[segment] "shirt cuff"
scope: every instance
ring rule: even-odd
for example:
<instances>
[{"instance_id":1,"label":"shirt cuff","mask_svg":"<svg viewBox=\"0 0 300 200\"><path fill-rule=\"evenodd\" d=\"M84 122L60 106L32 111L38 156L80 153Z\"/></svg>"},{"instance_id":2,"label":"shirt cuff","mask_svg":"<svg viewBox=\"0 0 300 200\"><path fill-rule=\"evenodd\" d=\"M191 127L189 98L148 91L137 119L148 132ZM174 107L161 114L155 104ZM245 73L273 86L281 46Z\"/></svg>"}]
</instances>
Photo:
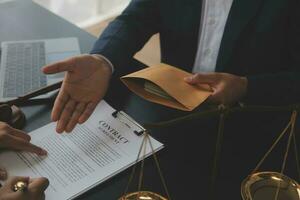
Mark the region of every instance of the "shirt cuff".
<instances>
[{"instance_id":1,"label":"shirt cuff","mask_svg":"<svg viewBox=\"0 0 300 200\"><path fill-rule=\"evenodd\" d=\"M100 54L90 54L104 60L110 67L112 71L113 74L114 71L114 67L110 60L108 59L104 56Z\"/></svg>"}]
</instances>

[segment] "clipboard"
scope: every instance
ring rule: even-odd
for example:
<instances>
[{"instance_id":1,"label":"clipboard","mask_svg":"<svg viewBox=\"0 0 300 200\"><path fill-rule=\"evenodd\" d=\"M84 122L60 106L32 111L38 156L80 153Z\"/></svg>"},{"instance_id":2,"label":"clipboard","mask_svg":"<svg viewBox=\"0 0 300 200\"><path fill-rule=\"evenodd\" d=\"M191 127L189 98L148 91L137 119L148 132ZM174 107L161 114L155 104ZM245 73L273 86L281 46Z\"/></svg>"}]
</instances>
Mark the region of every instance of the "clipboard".
<instances>
[{"instance_id":1,"label":"clipboard","mask_svg":"<svg viewBox=\"0 0 300 200\"><path fill-rule=\"evenodd\" d=\"M131 117L129 115L122 111L117 111L117 110L113 112L112 115L114 118L119 120L119 121L130 129L133 130L133 133L138 136L142 136L146 131L146 130L143 126L138 123Z\"/></svg>"},{"instance_id":2,"label":"clipboard","mask_svg":"<svg viewBox=\"0 0 300 200\"><path fill-rule=\"evenodd\" d=\"M74 129L72 134L55 135L55 123L50 123L29 133L34 144L38 144L47 148L49 154L56 158L52 159L50 156L43 158L42 162L35 162L40 159L35 155L27 157L27 153L5 152L0 155L0 159L8 161L2 164L7 168L10 175L28 176L32 177L36 175L34 170L38 170L40 176L46 176L53 185L47 189L45 194L49 200L62 199L73 199L100 184L104 182L137 163L137 159L141 161L164 147L162 143L150 136L144 128L128 115L125 112L116 110L103 100L97 106L87 122ZM154 150L152 150L151 145L147 145L144 151L140 151L140 147L146 140L146 136L153 145ZM67 175L72 173L73 177L64 179ZM53 174L49 173L55 170L57 173ZM69 159L71 155L73 159Z\"/></svg>"}]
</instances>

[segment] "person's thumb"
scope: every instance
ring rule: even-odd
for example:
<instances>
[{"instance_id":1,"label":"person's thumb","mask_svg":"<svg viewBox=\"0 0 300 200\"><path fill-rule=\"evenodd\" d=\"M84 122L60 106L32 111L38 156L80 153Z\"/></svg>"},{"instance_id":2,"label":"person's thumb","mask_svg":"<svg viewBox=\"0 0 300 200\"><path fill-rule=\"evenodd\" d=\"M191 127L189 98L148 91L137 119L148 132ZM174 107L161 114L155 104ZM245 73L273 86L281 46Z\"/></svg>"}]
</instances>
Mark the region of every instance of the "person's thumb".
<instances>
[{"instance_id":1,"label":"person's thumb","mask_svg":"<svg viewBox=\"0 0 300 200\"><path fill-rule=\"evenodd\" d=\"M44 177L40 177L40 178L31 179L29 185L28 189L30 190L34 189L39 192L42 192L46 190L49 185L49 181L48 179Z\"/></svg>"},{"instance_id":2,"label":"person's thumb","mask_svg":"<svg viewBox=\"0 0 300 200\"><path fill-rule=\"evenodd\" d=\"M202 74L204 73L198 73L191 76L183 78L185 79L183 80L190 84L209 84L207 85L214 84L216 81L216 75L212 73Z\"/></svg>"},{"instance_id":3,"label":"person's thumb","mask_svg":"<svg viewBox=\"0 0 300 200\"><path fill-rule=\"evenodd\" d=\"M63 72L68 71L72 71L72 70L74 66L74 59L72 58L70 59L69 59L55 63L45 66L42 68L43 73L47 74L51 74Z\"/></svg>"}]
</instances>

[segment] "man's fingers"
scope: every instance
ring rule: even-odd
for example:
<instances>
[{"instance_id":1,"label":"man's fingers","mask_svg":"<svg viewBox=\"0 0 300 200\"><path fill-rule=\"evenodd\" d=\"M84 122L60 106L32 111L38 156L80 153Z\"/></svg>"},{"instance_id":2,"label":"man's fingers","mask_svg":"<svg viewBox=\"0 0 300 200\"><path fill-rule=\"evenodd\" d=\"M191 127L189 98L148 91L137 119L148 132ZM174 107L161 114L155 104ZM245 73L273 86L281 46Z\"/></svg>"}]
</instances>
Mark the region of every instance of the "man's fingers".
<instances>
[{"instance_id":1,"label":"man's fingers","mask_svg":"<svg viewBox=\"0 0 300 200\"><path fill-rule=\"evenodd\" d=\"M90 103L86 106L86 107L84 111L80 117L78 121L80 124L84 123L90 116L93 112L97 105L97 103L92 102Z\"/></svg>"},{"instance_id":2,"label":"man's fingers","mask_svg":"<svg viewBox=\"0 0 300 200\"><path fill-rule=\"evenodd\" d=\"M52 121L58 121L64 108L70 97L65 93L63 92L63 88L62 88L57 97L54 104L53 110L51 115Z\"/></svg>"},{"instance_id":3,"label":"man's fingers","mask_svg":"<svg viewBox=\"0 0 300 200\"><path fill-rule=\"evenodd\" d=\"M76 102L74 100L70 99L66 104L64 108L63 107L63 111L58 121L56 130L58 133L62 133L65 129L74 111L76 104Z\"/></svg>"},{"instance_id":4,"label":"man's fingers","mask_svg":"<svg viewBox=\"0 0 300 200\"><path fill-rule=\"evenodd\" d=\"M1 189L2 190L4 190L5 194L9 194L9 196L7 196L7 199L28 199L29 198L24 198L24 193L19 191L15 192L13 190L15 184L19 181L21 181L27 183L29 182L29 177L10 177L5 183ZM3 199L6 199L4 196L3 195Z\"/></svg>"},{"instance_id":5,"label":"man's fingers","mask_svg":"<svg viewBox=\"0 0 300 200\"><path fill-rule=\"evenodd\" d=\"M86 105L85 103L78 103L73 113L71 118L68 123L66 128L66 132L71 132L74 128L78 122L78 120L81 115L85 109Z\"/></svg>"},{"instance_id":6,"label":"man's fingers","mask_svg":"<svg viewBox=\"0 0 300 200\"><path fill-rule=\"evenodd\" d=\"M29 184L28 189L30 191L36 191L40 193L42 193L46 190L49 185L49 182L47 178L42 177L40 178L31 179Z\"/></svg>"},{"instance_id":7,"label":"man's fingers","mask_svg":"<svg viewBox=\"0 0 300 200\"><path fill-rule=\"evenodd\" d=\"M187 77L184 79L187 83L192 84L210 84L208 85L216 83L217 79L217 75L214 73L208 73L206 74L202 73L198 73L196 74L195 74L189 77Z\"/></svg>"},{"instance_id":8,"label":"man's fingers","mask_svg":"<svg viewBox=\"0 0 300 200\"><path fill-rule=\"evenodd\" d=\"M72 71L74 66L74 58L69 58L71 59L66 59L66 60L51 64L46 66L42 68L42 71L46 74L52 74L62 72L68 71Z\"/></svg>"},{"instance_id":9,"label":"man's fingers","mask_svg":"<svg viewBox=\"0 0 300 200\"><path fill-rule=\"evenodd\" d=\"M30 141L31 137L29 135L22 131L15 129L9 125L1 122L0 121L1 125L0 129L3 131L4 131L5 134L11 135L21 138L25 140Z\"/></svg>"},{"instance_id":10,"label":"man's fingers","mask_svg":"<svg viewBox=\"0 0 300 200\"><path fill-rule=\"evenodd\" d=\"M14 150L18 150L23 151L34 153L38 155L46 155L47 153L47 151L35 145L30 143L30 142L14 136L9 136L7 139L7 141L6 146Z\"/></svg>"},{"instance_id":11,"label":"man's fingers","mask_svg":"<svg viewBox=\"0 0 300 200\"><path fill-rule=\"evenodd\" d=\"M5 169L1 167L0 168L0 180L6 180L7 178L7 174L6 169Z\"/></svg>"},{"instance_id":12,"label":"man's fingers","mask_svg":"<svg viewBox=\"0 0 300 200\"><path fill-rule=\"evenodd\" d=\"M21 181L27 183L29 182L29 177L19 177L18 176L14 177L8 178L10 179L6 181L5 184L7 185L11 188L13 188L14 185L19 181Z\"/></svg>"},{"instance_id":13,"label":"man's fingers","mask_svg":"<svg viewBox=\"0 0 300 200\"><path fill-rule=\"evenodd\" d=\"M30 141L31 139L31 137L29 135L22 131L15 129L11 128L13 129L9 132L9 134L14 136L17 137L18 137L27 141Z\"/></svg>"}]
</instances>

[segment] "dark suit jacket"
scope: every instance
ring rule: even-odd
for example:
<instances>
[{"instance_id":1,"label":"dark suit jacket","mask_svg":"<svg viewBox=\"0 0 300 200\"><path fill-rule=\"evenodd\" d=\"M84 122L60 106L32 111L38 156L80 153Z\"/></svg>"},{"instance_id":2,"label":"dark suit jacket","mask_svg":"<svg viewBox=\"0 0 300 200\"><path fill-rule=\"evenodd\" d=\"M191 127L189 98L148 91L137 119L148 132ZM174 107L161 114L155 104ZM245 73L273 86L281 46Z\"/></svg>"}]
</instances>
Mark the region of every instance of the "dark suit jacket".
<instances>
[{"instance_id":1,"label":"dark suit jacket","mask_svg":"<svg viewBox=\"0 0 300 200\"><path fill-rule=\"evenodd\" d=\"M254 104L283 104L300 102L300 14L299 10L300 6L299 0L234 0L227 22L218 57L216 69L217 72L225 72L248 77L248 91L244 101ZM94 46L92 53L103 54L113 63L117 71L127 73L130 69L123 69L136 52L140 50L149 38L156 33L160 33L162 62L190 71L192 70L197 49L202 0L133 0L123 13L109 25Z\"/></svg>"}]
</instances>

